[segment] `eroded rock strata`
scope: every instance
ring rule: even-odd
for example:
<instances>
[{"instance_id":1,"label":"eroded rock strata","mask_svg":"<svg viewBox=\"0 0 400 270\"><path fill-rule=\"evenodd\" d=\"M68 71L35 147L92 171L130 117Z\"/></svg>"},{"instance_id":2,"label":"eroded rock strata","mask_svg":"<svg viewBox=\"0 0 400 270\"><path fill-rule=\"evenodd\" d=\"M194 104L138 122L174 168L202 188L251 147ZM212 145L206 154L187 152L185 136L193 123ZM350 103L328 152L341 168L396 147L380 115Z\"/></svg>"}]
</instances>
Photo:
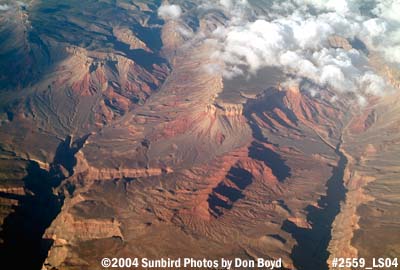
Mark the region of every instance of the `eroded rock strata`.
<instances>
[{"instance_id":1,"label":"eroded rock strata","mask_svg":"<svg viewBox=\"0 0 400 270\"><path fill-rule=\"evenodd\" d=\"M24 258L14 263L15 268L38 269L101 269L101 257L192 258L282 258L286 269L329 269L333 257L382 257L399 255L398 174L399 117L398 70L371 52L367 61L389 82L395 91L383 97L368 95L365 104L357 103L354 93L338 93L327 87L313 93L312 84L290 85L282 82L283 74L266 68L249 88L232 83L210 67L225 64L211 55L218 43L193 41L204 37L197 32L210 33L219 27L228 25L227 16L223 11L211 9L196 14L195 4L188 0L182 6L183 20L160 19L157 14L160 1L103 1L102 10L96 9L97 1L87 1L86 11L80 11L81 1L71 1L60 7L57 1L27 1L27 5L12 7L17 17L1 17L3 30L10 34L3 42L0 53L10 55L1 62L0 179L1 257L6 262L16 252ZM327 41L331 49L367 53L364 47L339 35L331 35ZM263 14L264 8L258 3L254 5L256 13ZM8 67L11 58L18 60Z\"/></svg>"}]
</instances>

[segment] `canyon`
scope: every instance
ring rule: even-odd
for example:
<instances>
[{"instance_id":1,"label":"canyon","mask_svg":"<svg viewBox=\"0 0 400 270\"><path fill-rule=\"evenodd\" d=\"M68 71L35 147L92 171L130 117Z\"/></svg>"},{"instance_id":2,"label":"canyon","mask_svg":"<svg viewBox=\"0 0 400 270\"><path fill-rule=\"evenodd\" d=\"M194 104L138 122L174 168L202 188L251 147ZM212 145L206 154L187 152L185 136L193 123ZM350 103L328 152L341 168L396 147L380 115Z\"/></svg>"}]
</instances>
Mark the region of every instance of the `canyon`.
<instances>
[{"instance_id":1,"label":"canyon","mask_svg":"<svg viewBox=\"0 0 400 270\"><path fill-rule=\"evenodd\" d=\"M199 30L207 33L226 23L226 15L217 8L198 13L194 0L181 3L183 20L160 19L157 14L161 1L101 1L101 9L96 1L61 3L53 1L26 1L0 13L2 42L0 72L0 254L2 261L17 268L34 269L102 269L100 259L104 257L173 258L283 259L283 269L332 269L330 263L334 257L394 257L400 254L399 176L400 160L400 78L398 69L372 54L368 56L372 64L395 90L384 96L367 94L366 104L360 104L353 92L338 92L326 86L315 95L309 85L285 85L286 75L274 68L265 68L245 79L224 77L222 73L210 71L210 67L223 64L220 59L210 56L215 49L212 42L191 42L189 36ZM332 49L354 50L351 41L333 34L328 42ZM10 261L16 253L22 258L17 261ZM255 4L256 13L264 10Z\"/></svg>"}]
</instances>

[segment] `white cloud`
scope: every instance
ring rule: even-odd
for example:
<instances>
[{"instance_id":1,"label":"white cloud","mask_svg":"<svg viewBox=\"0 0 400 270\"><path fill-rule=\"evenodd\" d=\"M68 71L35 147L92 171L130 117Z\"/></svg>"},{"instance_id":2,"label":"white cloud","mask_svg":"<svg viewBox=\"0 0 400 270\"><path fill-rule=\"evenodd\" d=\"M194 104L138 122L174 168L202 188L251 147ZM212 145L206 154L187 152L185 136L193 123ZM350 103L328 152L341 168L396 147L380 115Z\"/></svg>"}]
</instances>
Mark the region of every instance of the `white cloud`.
<instances>
[{"instance_id":1,"label":"white cloud","mask_svg":"<svg viewBox=\"0 0 400 270\"><path fill-rule=\"evenodd\" d=\"M358 97L367 94L379 95L391 87L370 65L366 51L379 53L388 61L400 66L400 16L400 0L377 0L367 3L370 7L363 7L367 2L360 0L272 0L268 3L243 0L201 0L198 5L199 13L205 16L219 10L229 19L225 21L219 21L209 28L212 34L203 29L185 36L191 39L185 42L191 46L198 41L208 42L213 51L211 57L218 60L219 66L215 64L204 67L210 72L221 72L226 79L241 75L251 76L261 69L267 67L276 67L286 73L291 81L308 88L314 96L319 89L327 87L340 92L354 92L361 104L367 99ZM368 50L348 49L353 40L360 40ZM172 5L168 5L168 10L160 7L159 14L168 11ZM332 37L336 37L335 43L332 43ZM262 6L262 10L256 7Z\"/></svg>"},{"instance_id":2,"label":"white cloud","mask_svg":"<svg viewBox=\"0 0 400 270\"><path fill-rule=\"evenodd\" d=\"M383 78L379 76L369 64L368 59L364 52L339 46L334 48L330 45L330 37L337 36L348 44L356 38L361 41L367 46L368 50L380 52L388 61L400 64L400 28L398 16L393 10L397 12L399 1L379 0L369 17L361 13L360 8L364 1L357 0L324 1L314 0L273 1L266 14L255 16L251 11L252 6L245 1L236 0L220 0L219 5L230 10L225 12L230 18L227 23L215 29L210 38L216 40L217 48L213 55L224 63L220 69L213 68L213 70L222 70L224 77L229 78L247 73L254 74L260 69L269 66L278 67L286 73L301 79L306 79L321 87L326 87L343 92L353 92L380 95L389 87ZM212 6L212 2L208 1L208 7ZM217 4L212 7L217 9Z\"/></svg>"},{"instance_id":3,"label":"white cloud","mask_svg":"<svg viewBox=\"0 0 400 270\"><path fill-rule=\"evenodd\" d=\"M377 0L376 7L372 11L373 14L378 17L375 25L372 23L367 24L367 27L369 27L369 31L378 31L375 34L375 39L372 40L369 45L375 50L383 54L387 60L391 62L396 63L400 66L400 0ZM381 33L378 32L380 29Z\"/></svg>"},{"instance_id":4,"label":"white cloud","mask_svg":"<svg viewBox=\"0 0 400 270\"><path fill-rule=\"evenodd\" d=\"M400 21L400 1L396 0L379 0L381 1L376 1L378 2L374 10L373 11L376 15L390 22L394 22L399 23Z\"/></svg>"},{"instance_id":5,"label":"white cloud","mask_svg":"<svg viewBox=\"0 0 400 270\"><path fill-rule=\"evenodd\" d=\"M1 6L0 4L0 11L6 11L10 9L11 7L10 6L6 4L2 4Z\"/></svg>"},{"instance_id":6,"label":"white cloud","mask_svg":"<svg viewBox=\"0 0 400 270\"><path fill-rule=\"evenodd\" d=\"M224 32L218 29L218 37L222 37L220 51L216 56L226 63L225 75L229 77L249 71L254 73L262 67L271 66L279 67L288 73L303 77L321 85L328 86L341 91L355 91L360 84L360 78L365 71L363 64L367 63L366 57L355 50L347 51L343 49L328 48L328 37L335 33L333 28L323 20L314 19L302 20L291 20L287 18L270 22L263 20L258 20L242 26L234 26L229 28ZM363 80L364 85L370 81Z\"/></svg>"},{"instance_id":7,"label":"white cloud","mask_svg":"<svg viewBox=\"0 0 400 270\"><path fill-rule=\"evenodd\" d=\"M179 5L175 5L163 4L158 9L158 16L164 19L164 20L173 19L177 19L181 16L182 12L182 10Z\"/></svg>"},{"instance_id":8,"label":"white cloud","mask_svg":"<svg viewBox=\"0 0 400 270\"><path fill-rule=\"evenodd\" d=\"M378 76L377 75L370 72L366 72L362 77L360 81L362 85L361 84L362 88L364 86L365 91L368 93L376 95L379 95L382 88L383 89L384 88L386 84L382 77Z\"/></svg>"},{"instance_id":9,"label":"white cloud","mask_svg":"<svg viewBox=\"0 0 400 270\"><path fill-rule=\"evenodd\" d=\"M222 6L227 9L233 8L232 7L233 5L232 0L221 0L219 1Z\"/></svg>"}]
</instances>

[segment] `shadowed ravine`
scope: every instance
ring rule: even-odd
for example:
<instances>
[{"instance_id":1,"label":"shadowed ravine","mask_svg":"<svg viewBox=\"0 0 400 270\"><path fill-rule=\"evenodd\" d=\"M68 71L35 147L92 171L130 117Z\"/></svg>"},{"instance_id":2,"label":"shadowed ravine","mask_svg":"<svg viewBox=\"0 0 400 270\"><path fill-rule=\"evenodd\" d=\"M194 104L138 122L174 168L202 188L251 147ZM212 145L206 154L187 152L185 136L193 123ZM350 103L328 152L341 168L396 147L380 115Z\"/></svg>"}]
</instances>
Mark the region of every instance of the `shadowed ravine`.
<instances>
[{"instance_id":1,"label":"shadowed ravine","mask_svg":"<svg viewBox=\"0 0 400 270\"><path fill-rule=\"evenodd\" d=\"M339 158L338 165L332 169L332 176L327 183L327 192L325 196L322 196L318 202L318 207L309 205L306 210L308 214L307 219L308 223L312 225L311 229L297 227L295 224L287 220L283 225L282 229L290 233L297 240L297 245L293 248L291 256L297 269L302 270L307 270L311 269L320 270L329 270L327 260L329 257L329 253L327 250L331 237L332 224L335 218L340 211L340 204L345 198L346 189L343 182L344 171L348 161L346 157L340 149L342 143L339 143L335 151Z\"/></svg>"},{"instance_id":2,"label":"shadowed ravine","mask_svg":"<svg viewBox=\"0 0 400 270\"><path fill-rule=\"evenodd\" d=\"M24 179L25 185L25 189L31 192L25 195L14 195L13 198L18 200L19 205L14 210L5 220L1 232L1 237L4 241L0 246L0 257L3 264L13 266L13 269L25 269L40 270L47 255L47 253L52 241L44 241L42 237L45 231L61 210L63 199L53 193L52 187L56 184L55 179L50 173L40 168L37 163L32 162L27 169L28 174ZM0 194L0 197L8 197L12 194Z\"/></svg>"},{"instance_id":3,"label":"shadowed ravine","mask_svg":"<svg viewBox=\"0 0 400 270\"><path fill-rule=\"evenodd\" d=\"M57 194L54 190L69 176L73 175L73 169L76 164L75 154L84 144L89 135L87 135L72 142L72 137L68 136L59 145L49 171L42 169L36 162L31 161L27 168L27 176L23 179L26 193L25 195L18 195L6 193L0 193L0 198L12 198L18 200L18 205L11 214L6 217L0 233L0 237L3 241L0 246L0 258L3 264L13 266L12 269L24 269L37 270L41 269L53 241L42 239L46 230L59 213L63 204L64 198L62 194ZM16 254L20 257L16 260Z\"/></svg>"}]
</instances>

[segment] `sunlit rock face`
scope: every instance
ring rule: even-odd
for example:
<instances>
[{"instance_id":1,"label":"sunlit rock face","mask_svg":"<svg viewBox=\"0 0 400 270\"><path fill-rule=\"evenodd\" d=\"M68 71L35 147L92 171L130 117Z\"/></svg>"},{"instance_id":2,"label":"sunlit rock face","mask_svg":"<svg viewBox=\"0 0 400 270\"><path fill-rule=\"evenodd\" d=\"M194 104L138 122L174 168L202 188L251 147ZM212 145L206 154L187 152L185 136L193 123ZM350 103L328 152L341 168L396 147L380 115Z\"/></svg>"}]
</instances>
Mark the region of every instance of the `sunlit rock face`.
<instances>
[{"instance_id":1,"label":"sunlit rock face","mask_svg":"<svg viewBox=\"0 0 400 270\"><path fill-rule=\"evenodd\" d=\"M339 6L332 1L212 1L105 1L8 1L0 4L0 176L0 253L4 262L17 253L22 259L13 263L26 269L100 269L100 259L104 257L173 258L282 258L286 269L330 269L330 261L336 257L388 257L399 253L398 182L400 120L398 22L397 3L345 1Z\"/></svg>"}]
</instances>

